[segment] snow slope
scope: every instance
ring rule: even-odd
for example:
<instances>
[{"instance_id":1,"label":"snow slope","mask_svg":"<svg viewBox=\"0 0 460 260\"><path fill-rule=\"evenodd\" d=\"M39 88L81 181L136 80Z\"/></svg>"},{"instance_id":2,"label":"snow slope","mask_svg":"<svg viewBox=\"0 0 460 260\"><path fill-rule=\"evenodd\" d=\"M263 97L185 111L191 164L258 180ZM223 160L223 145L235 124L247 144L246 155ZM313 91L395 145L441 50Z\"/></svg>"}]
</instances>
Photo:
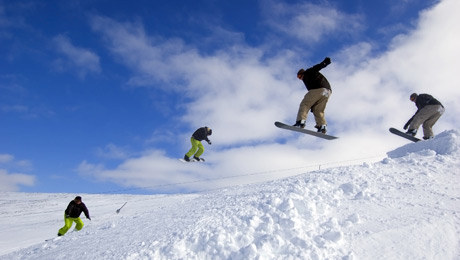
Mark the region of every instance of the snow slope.
<instances>
[{"instance_id":1,"label":"snow slope","mask_svg":"<svg viewBox=\"0 0 460 260\"><path fill-rule=\"evenodd\" d=\"M432 140L408 144L388 153L388 157L377 163L343 167L310 172L294 177L257 184L234 187L206 193L182 195L89 195L81 194L92 215L92 221L84 220L86 226L80 232L70 232L62 238L53 238L63 223L63 211L75 194L47 194L1 193L0 230L0 259L460 259L460 130L451 130L442 133ZM126 205L117 215L116 210L122 206L125 201Z\"/></svg>"}]
</instances>

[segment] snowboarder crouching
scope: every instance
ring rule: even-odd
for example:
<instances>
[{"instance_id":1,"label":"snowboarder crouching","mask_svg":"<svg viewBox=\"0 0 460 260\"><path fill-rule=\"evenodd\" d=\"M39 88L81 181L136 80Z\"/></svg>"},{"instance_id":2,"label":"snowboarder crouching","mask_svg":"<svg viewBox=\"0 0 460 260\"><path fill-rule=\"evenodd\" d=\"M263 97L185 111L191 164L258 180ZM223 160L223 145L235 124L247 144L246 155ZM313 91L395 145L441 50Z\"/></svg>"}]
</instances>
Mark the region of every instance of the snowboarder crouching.
<instances>
[{"instance_id":1,"label":"snowboarder crouching","mask_svg":"<svg viewBox=\"0 0 460 260\"><path fill-rule=\"evenodd\" d=\"M192 145L191 149L185 154L184 159L185 161L189 162L191 157L197 161L205 161L204 159L199 157L204 153L204 148L201 142L201 141L205 140L211 146L211 142L208 138L208 136L212 135L212 129L209 128L205 126L198 129L194 132L190 140Z\"/></svg>"},{"instance_id":2,"label":"snowboarder crouching","mask_svg":"<svg viewBox=\"0 0 460 260\"><path fill-rule=\"evenodd\" d=\"M326 134L327 130L327 123L324 116L324 112L329 98L332 92L331 87L328 81L319 71L327 66L331 63L331 59L327 56L322 62L307 69L300 69L297 74L297 78L303 81L308 91L301 102L299 108L295 125L293 126L304 128L309 110L311 110L314 115L316 123L315 128L317 128L319 132Z\"/></svg>"},{"instance_id":3,"label":"snowboarder crouching","mask_svg":"<svg viewBox=\"0 0 460 260\"><path fill-rule=\"evenodd\" d=\"M423 124L423 130L424 134L423 139L425 140L433 138L434 135L432 129L433 126L442 115L445 111L445 109L441 103L432 96L428 94L420 94L414 93L410 95L410 100L415 103L415 104L418 109L415 114L411 117L404 127L405 131L407 129L409 130L405 133L410 135L415 136L419 127Z\"/></svg>"},{"instance_id":4,"label":"snowboarder crouching","mask_svg":"<svg viewBox=\"0 0 460 260\"><path fill-rule=\"evenodd\" d=\"M70 202L65 212L64 216L65 224L58 232L58 236L63 236L71 227L74 221L76 224L75 230L80 230L83 228L84 224L80 218L80 215L83 211L87 219L91 220L89 213L89 212L86 206L82 201L81 197L77 196L75 199Z\"/></svg>"}]
</instances>

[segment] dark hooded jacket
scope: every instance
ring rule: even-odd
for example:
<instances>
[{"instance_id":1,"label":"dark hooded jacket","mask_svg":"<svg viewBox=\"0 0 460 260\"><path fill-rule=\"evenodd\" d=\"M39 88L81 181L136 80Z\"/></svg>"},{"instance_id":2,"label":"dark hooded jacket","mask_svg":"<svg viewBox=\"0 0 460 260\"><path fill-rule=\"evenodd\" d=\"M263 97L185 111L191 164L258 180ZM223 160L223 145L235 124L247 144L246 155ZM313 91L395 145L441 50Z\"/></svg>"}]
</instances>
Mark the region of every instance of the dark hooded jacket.
<instances>
[{"instance_id":1,"label":"dark hooded jacket","mask_svg":"<svg viewBox=\"0 0 460 260\"><path fill-rule=\"evenodd\" d=\"M304 83L308 91L315 89L324 88L329 89L332 93L331 87L328 81L319 71L324 68L328 65L324 61L307 69L303 72L303 76L302 80Z\"/></svg>"},{"instance_id":2,"label":"dark hooded jacket","mask_svg":"<svg viewBox=\"0 0 460 260\"><path fill-rule=\"evenodd\" d=\"M86 218L90 219L89 211L88 210L85 204L82 202L79 204L78 204L73 200L72 200L65 211L65 215L72 218L78 218L81 214L83 211L86 217Z\"/></svg>"},{"instance_id":3,"label":"dark hooded jacket","mask_svg":"<svg viewBox=\"0 0 460 260\"><path fill-rule=\"evenodd\" d=\"M415 104L418 109L417 112L427 105L442 105L439 101L432 96L428 94L419 94L416 99Z\"/></svg>"},{"instance_id":4,"label":"dark hooded jacket","mask_svg":"<svg viewBox=\"0 0 460 260\"><path fill-rule=\"evenodd\" d=\"M208 142L209 142L208 135L208 127L201 127L194 132L192 136L193 138L199 141L203 141L204 140Z\"/></svg>"}]
</instances>

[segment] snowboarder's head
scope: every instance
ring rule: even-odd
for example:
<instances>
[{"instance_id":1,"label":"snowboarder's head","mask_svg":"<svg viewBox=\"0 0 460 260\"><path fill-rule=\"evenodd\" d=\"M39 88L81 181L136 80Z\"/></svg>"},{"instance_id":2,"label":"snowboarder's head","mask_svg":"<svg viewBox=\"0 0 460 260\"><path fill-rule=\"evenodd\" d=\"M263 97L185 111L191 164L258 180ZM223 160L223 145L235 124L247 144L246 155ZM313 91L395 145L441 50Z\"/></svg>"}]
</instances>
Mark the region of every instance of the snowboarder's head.
<instances>
[{"instance_id":1,"label":"snowboarder's head","mask_svg":"<svg viewBox=\"0 0 460 260\"><path fill-rule=\"evenodd\" d=\"M297 77L298 79L302 79L305 71L303 68L301 69L297 72Z\"/></svg>"},{"instance_id":2,"label":"snowboarder's head","mask_svg":"<svg viewBox=\"0 0 460 260\"><path fill-rule=\"evenodd\" d=\"M212 129L208 128L207 134L210 136L211 134L212 136Z\"/></svg>"},{"instance_id":3,"label":"snowboarder's head","mask_svg":"<svg viewBox=\"0 0 460 260\"><path fill-rule=\"evenodd\" d=\"M82 200L80 196L76 196L78 197L75 197L74 201L77 203L81 203Z\"/></svg>"},{"instance_id":4,"label":"snowboarder's head","mask_svg":"<svg viewBox=\"0 0 460 260\"><path fill-rule=\"evenodd\" d=\"M416 93L412 93L410 96L410 100L413 102L415 102L418 96L418 94Z\"/></svg>"}]
</instances>

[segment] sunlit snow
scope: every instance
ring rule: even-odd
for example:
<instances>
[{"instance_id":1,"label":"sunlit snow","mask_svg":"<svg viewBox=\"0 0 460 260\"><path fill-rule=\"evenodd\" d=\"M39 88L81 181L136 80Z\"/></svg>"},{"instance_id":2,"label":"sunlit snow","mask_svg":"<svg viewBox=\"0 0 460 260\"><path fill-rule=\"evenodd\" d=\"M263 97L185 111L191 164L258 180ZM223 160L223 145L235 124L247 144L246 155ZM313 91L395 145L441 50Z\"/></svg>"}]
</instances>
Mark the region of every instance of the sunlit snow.
<instances>
[{"instance_id":1,"label":"sunlit snow","mask_svg":"<svg viewBox=\"0 0 460 260\"><path fill-rule=\"evenodd\" d=\"M0 193L0 259L225 259L460 259L460 130L450 130L439 134L432 140L408 144L387 153L388 157L376 163L326 169L306 173L295 177L195 194L157 195L36 194L24 193ZM63 211L75 195L81 195L91 214L92 221L85 219L83 213L84 228L78 232L68 232L64 237L56 238L57 231L63 224ZM127 203L117 214L116 212L126 201Z\"/></svg>"}]
</instances>

